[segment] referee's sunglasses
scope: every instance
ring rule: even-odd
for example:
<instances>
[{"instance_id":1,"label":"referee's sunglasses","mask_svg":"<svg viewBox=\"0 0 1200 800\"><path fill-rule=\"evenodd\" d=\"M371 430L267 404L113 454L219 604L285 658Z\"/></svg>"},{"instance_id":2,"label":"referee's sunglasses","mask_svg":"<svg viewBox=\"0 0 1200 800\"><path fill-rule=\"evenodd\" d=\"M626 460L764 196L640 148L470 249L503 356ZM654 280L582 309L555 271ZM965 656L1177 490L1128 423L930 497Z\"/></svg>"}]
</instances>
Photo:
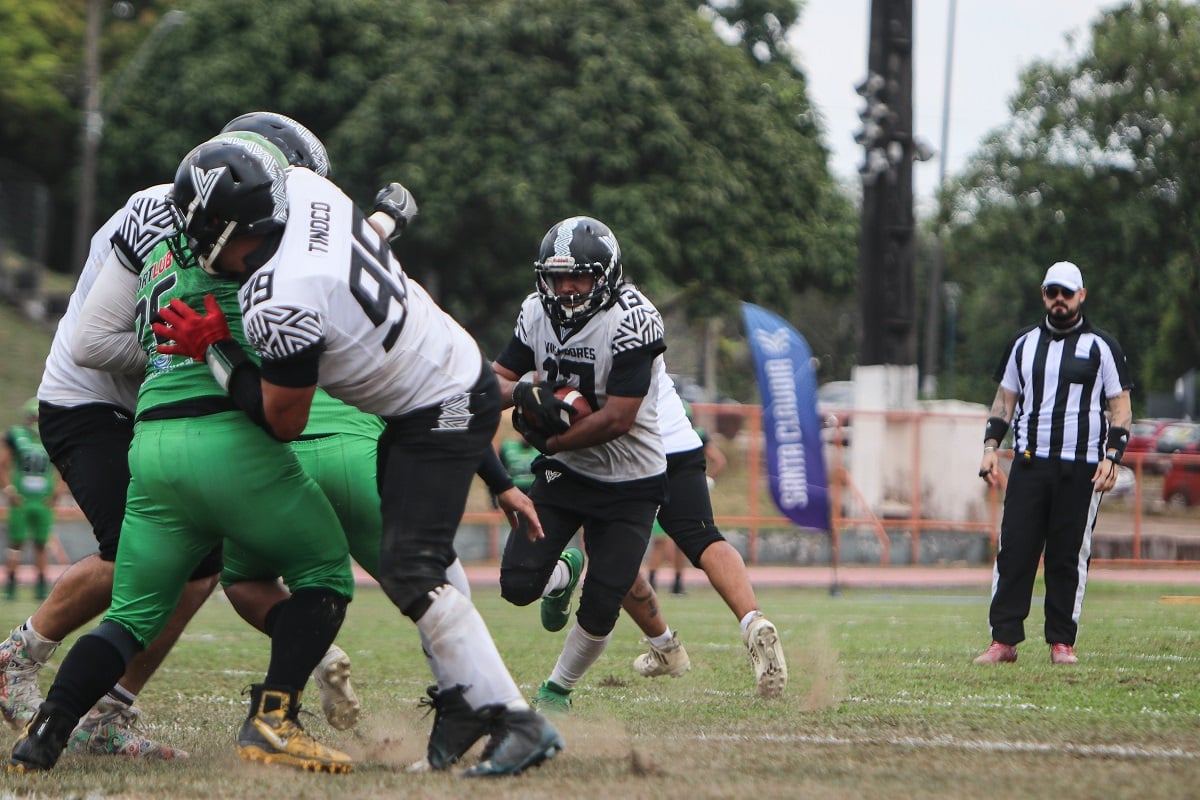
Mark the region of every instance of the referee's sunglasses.
<instances>
[{"instance_id":1,"label":"referee's sunglasses","mask_svg":"<svg viewBox=\"0 0 1200 800\"><path fill-rule=\"evenodd\" d=\"M1062 299L1069 300L1075 296L1076 291L1057 285L1051 285L1043 288L1043 292L1046 298L1053 300L1057 298L1061 295Z\"/></svg>"}]
</instances>

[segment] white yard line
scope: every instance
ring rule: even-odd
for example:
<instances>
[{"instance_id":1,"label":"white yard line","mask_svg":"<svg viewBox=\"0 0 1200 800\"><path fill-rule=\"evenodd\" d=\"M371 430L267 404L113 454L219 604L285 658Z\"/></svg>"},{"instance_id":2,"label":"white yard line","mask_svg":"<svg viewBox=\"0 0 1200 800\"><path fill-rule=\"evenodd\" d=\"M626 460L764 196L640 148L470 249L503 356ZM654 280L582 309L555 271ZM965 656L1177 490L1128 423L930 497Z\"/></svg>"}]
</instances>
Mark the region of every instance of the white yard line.
<instances>
[{"instance_id":1,"label":"white yard line","mask_svg":"<svg viewBox=\"0 0 1200 800\"><path fill-rule=\"evenodd\" d=\"M1116 744L1105 745L1051 744L1031 742L963 740L949 736L935 737L868 737L854 738L795 734L775 735L771 734L744 735L716 734L685 737L697 741L738 742L763 742L842 746L878 745L922 749L944 748L980 752L1021 753L1061 753L1081 756L1140 759L1198 760L1200 754L1175 748L1170 749Z\"/></svg>"}]
</instances>

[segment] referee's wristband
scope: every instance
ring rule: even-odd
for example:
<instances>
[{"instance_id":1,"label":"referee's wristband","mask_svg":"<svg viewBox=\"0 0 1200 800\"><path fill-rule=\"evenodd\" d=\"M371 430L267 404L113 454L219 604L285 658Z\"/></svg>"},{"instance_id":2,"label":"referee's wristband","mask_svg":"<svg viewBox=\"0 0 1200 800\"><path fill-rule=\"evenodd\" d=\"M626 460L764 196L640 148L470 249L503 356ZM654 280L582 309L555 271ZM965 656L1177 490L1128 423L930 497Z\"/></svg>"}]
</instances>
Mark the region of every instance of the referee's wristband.
<instances>
[{"instance_id":1,"label":"referee's wristband","mask_svg":"<svg viewBox=\"0 0 1200 800\"><path fill-rule=\"evenodd\" d=\"M1118 453L1106 453L1105 459L1110 461L1117 465L1121 464L1121 455L1118 451Z\"/></svg>"}]
</instances>

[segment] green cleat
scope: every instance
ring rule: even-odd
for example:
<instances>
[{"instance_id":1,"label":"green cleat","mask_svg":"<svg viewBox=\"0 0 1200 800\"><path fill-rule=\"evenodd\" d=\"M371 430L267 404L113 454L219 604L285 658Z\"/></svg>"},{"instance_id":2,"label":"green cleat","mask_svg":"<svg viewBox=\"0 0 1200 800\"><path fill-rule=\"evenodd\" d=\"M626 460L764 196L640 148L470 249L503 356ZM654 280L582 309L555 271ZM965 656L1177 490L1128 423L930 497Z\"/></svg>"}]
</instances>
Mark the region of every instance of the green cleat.
<instances>
[{"instance_id":1,"label":"green cleat","mask_svg":"<svg viewBox=\"0 0 1200 800\"><path fill-rule=\"evenodd\" d=\"M571 689L567 689L552 680L547 680L542 683L531 704L534 708L544 715L565 715L569 712L571 704Z\"/></svg>"},{"instance_id":2,"label":"green cleat","mask_svg":"<svg viewBox=\"0 0 1200 800\"><path fill-rule=\"evenodd\" d=\"M580 578L584 564L584 554L578 548L568 548L562 552L559 559L566 563L570 571L570 580L565 588L556 593L545 596L541 601L541 622L546 631L556 632L562 630L568 621L571 608L571 598Z\"/></svg>"}]
</instances>

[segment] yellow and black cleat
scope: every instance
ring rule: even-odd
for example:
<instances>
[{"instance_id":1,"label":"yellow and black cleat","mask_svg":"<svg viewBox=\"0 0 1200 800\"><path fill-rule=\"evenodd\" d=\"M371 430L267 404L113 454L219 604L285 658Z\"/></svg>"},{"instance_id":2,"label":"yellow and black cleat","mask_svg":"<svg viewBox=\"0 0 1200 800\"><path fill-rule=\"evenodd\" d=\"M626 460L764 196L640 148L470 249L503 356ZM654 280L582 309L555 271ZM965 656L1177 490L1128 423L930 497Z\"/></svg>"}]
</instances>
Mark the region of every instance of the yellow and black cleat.
<instances>
[{"instance_id":1,"label":"yellow and black cleat","mask_svg":"<svg viewBox=\"0 0 1200 800\"><path fill-rule=\"evenodd\" d=\"M341 774L351 772L352 760L349 755L320 743L307 733L297 719L299 710L298 693L283 689L269 689L260 684L251 688L251 712L239 733L237 747L239 756L247 761L292 767L314 772Z\"/></svg>"}]
</instances>

